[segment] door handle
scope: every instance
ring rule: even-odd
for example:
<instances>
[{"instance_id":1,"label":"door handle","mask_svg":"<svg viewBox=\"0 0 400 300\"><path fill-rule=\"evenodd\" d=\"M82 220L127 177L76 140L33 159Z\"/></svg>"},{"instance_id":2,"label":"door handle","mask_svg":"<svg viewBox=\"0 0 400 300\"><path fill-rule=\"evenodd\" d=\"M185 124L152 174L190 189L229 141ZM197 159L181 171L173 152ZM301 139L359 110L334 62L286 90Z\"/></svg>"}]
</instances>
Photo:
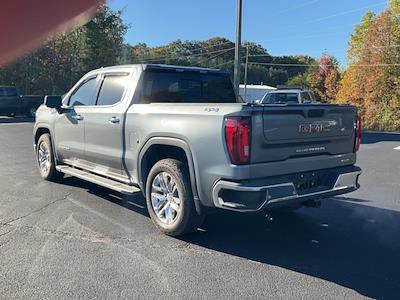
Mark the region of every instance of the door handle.
<instances>
[{"instance_id":1,"label":"door handle","mask_svg":"<svg viewBox=\"0 0 400 300\"><path fill-rule=\"evenodd\" d=\"M79 121L84 119L82 115L78 114L74 115L72 115L71 118L72 118Z\"/></svg>"},{"instance_id":2,"label":"door handle","mask_svg":"<svg viewBox=\"0 0 400 300\"><path fill-rule=\"evenodd\" d=\"M109 121L109 123L114 124L118 124L120 121L120 119L114 116L115 117L112 117Z\"/></svg>"}]
</instances>

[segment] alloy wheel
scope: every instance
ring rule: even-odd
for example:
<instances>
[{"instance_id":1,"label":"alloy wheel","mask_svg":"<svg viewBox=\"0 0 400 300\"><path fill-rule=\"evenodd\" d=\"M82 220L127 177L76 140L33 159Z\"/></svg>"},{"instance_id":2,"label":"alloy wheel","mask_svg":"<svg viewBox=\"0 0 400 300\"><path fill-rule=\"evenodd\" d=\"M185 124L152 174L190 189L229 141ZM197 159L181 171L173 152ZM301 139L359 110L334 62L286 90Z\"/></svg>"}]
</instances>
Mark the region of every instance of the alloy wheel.
<instances>
[{"instance_id":1,"label":"alloy wheel","mask_svg":"<svg viewBox=\"0 0 400 300\"><path fill-rule=\"evenodd\" d=\"M152 207L158 219L165 224L170 224L174 223L177 219L181 212L181 201L180 199L177 185L173 178L169 173L165 172L160 172L154 177L151 188L151 201Z\"/></svg>"}]
</instances>

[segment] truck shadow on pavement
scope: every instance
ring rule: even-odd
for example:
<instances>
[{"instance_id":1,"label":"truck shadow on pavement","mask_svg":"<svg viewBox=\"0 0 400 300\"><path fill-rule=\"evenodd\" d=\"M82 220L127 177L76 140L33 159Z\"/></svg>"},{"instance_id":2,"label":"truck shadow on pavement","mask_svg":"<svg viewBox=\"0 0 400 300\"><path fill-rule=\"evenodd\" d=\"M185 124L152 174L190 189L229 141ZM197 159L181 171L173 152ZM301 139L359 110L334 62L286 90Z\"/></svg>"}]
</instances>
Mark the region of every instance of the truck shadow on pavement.
<instances>
[{"instance_id":1,"label":"truck shadow on pavement","mask_svg":"<svg viewBox=\"0 0 400 300\"><path fill-rule=\"evenodd\" d=\"M220 213L213 217L208 219L204 226L206 232L191 236L186 241L217 251L290 270L329 281L356 291L365 296L381 299L397 299L400 292L400 213L393 211L365 206L358 203L332 199L326 200L321 209L303 209L290 214L279 216L269 221L249 215L244 215Z\"/></svg>"},{"instance_id":2,"label":"truck shadow on pavement","mask_svg":"<svg viewBox=\"0 0 400 300\"><path fill-rule=\"evenodd\" d=\"M195 233L181 238L181 240L211 250L282 268L325 280L353 290L367 297L383 299L397 299L400 292L400 212L368 206L368 200L342 197L323 200L322 209L310 209L304 208L292 213L278 215L269 214L267 219L264 215L244 214L225 212L217 212L207 217L202 229ZM63 184L85 188L90 193L148 217L144 199L140 193L129 197L74 178L65 178Z\"/></svg>"}]
</instances>

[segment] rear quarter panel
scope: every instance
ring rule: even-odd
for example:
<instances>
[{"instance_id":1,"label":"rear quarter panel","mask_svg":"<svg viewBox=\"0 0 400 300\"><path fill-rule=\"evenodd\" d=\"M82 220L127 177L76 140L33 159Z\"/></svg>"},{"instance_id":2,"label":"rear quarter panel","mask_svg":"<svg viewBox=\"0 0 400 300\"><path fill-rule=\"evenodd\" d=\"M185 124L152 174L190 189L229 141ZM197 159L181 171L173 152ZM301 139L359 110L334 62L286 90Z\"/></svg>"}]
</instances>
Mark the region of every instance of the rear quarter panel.
<instances>
[{"instance_id":1,"label":"rear quarter panel","mask_svg":"<svg viewBox=\"0 0 400 300\"><path fill-rule=\"evenodd\" d=\"M211 205L210 198L212 187L216 180L222 177L234 179L240 177L245 178L249 176L249 166L235 166L231 165L225 146L224 129L224 119L226 115L234 115L246 113L246 107L242 104L182 104L155 103L151 104L133 104L127 112L125 137L127 142L125 158L127 166L133 176L134 181L138 181L138 174L137 169L139 154L141 150L152 137L164 137L178 139L184 141L189 147L193 159L197 189L202 203Z\"/></svg>"}]
</instances>

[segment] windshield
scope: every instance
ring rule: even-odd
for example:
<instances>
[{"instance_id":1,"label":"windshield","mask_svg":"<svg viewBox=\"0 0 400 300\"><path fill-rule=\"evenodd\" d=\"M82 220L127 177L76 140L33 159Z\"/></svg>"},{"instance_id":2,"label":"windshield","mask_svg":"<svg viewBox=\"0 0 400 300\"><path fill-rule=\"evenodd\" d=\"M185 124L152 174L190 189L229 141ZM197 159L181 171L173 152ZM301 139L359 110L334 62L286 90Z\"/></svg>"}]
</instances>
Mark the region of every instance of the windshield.
<instances>
[{"instance_id":1,"label":"windshield","mask_svg":"<svg viewBox=\"0 0 400 300\"><path fill-rule=\"evenodd\" d=\"M144 90L142 98L142 103L162 102L167 102L174 103L178 102L185 103L233 103L237 101L229 75L224 73L202 73L198 71L188 71L178 72L175 70L163 70L146 70L144 78Z\"/></svg>"},{"instance_id":2,"label":"windshield","mask_svg":"<svg viewBox=\"0 0 400 300\"><path fill-rule=\"evenodd\" d=\"M14 87L0 87L0 96L5 97L10 97L17 96L18 94L17 89Z\"/></svg>"},{"instance_id":3,"label":"windshield","mask_svg":"<svg viewBox=\"0 0 400 300\"><path fill-rule=\"evenodd\" d=\"M298 95L297 93L283 92L281 93L268 93L264 98L262 102L264 104L276 104L295 103L299 103L298 99Z\"/></svg>"}]
</instances>

